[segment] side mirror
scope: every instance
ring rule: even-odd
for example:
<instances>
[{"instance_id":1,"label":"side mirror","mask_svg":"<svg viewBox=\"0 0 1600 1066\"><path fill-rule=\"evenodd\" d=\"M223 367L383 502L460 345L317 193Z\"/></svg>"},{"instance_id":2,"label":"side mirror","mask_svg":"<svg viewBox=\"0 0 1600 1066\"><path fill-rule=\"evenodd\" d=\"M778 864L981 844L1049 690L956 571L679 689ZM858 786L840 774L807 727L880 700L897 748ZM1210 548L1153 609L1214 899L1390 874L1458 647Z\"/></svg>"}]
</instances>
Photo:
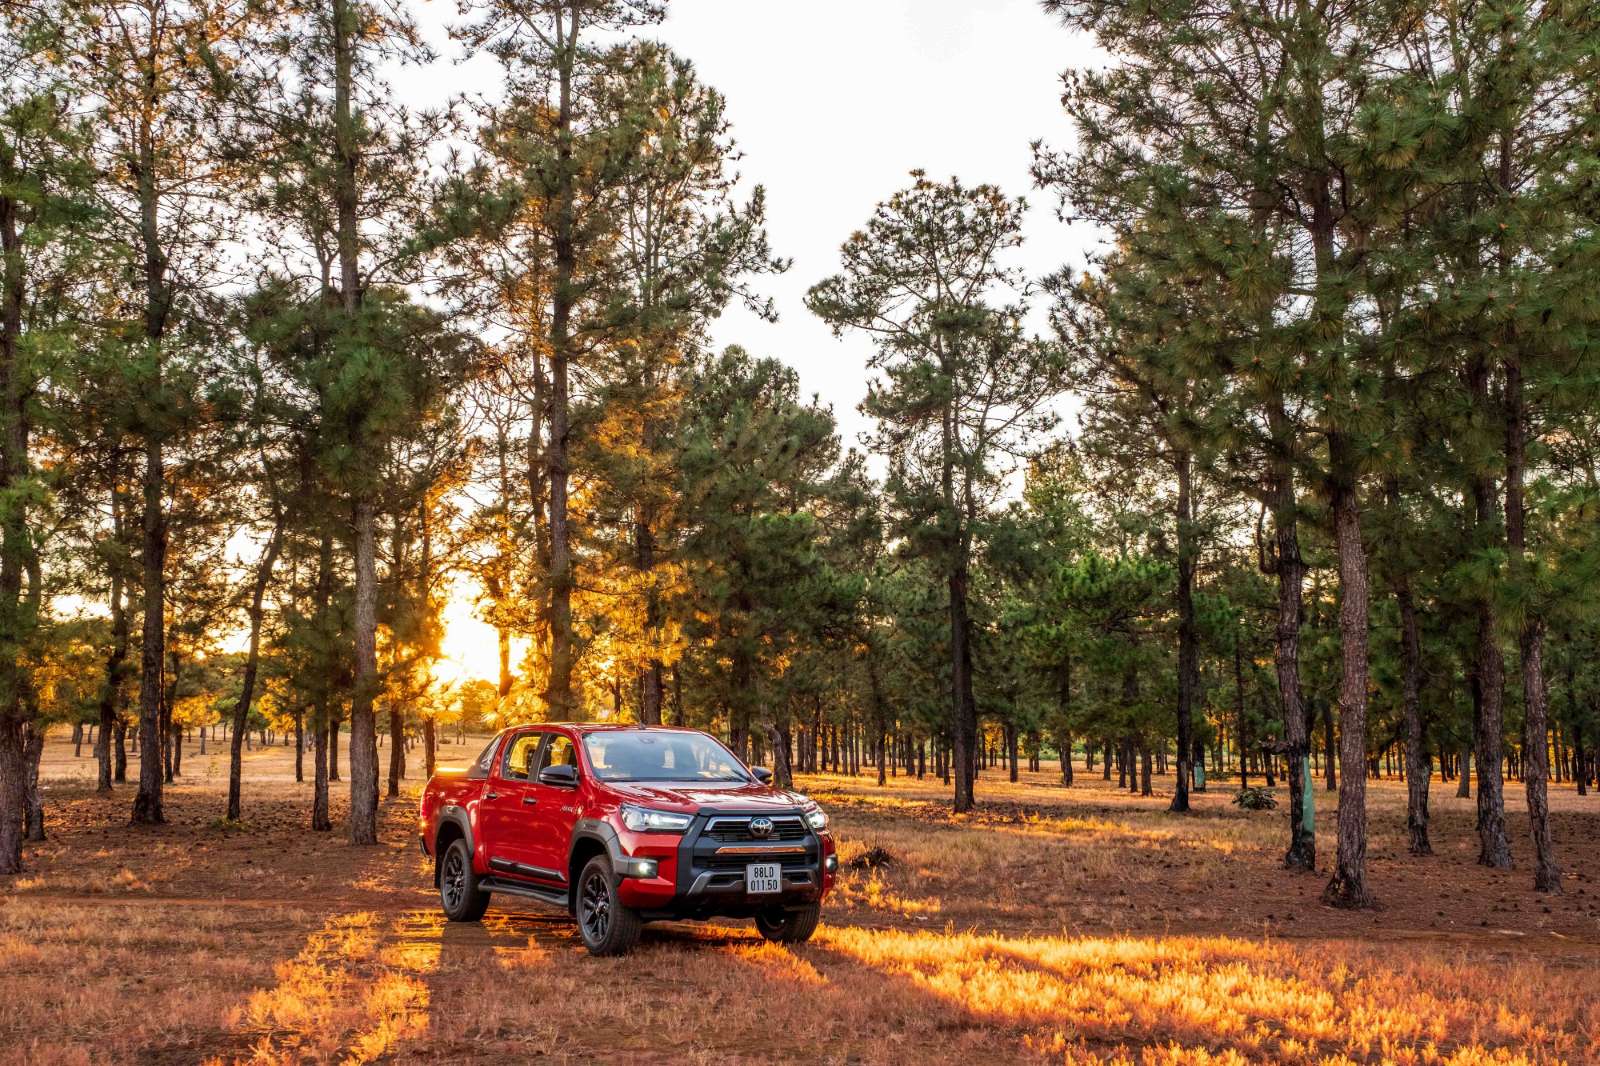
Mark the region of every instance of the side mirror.
<instances>
[{"instance_id":1,"label":"side mirror","mask_svg":"<svg viewBox=\"0 0 1600 1066\"><path fill-rule=\"evenodd\" d=\"M773 772L769 769L765 767L755 767L752 771L759 782L769 785L773 778Z\"/></svg>"},{"instance_id":2,"label":"side mirror","mask_svg":"<svg viewBox=\"0 0 1600 1066\"><path fill-rule=\"evenodd\" d=\"M549 786L571 788L576 786L578 782L578 776L577 767L570 765L553 765L546 767L539 771L538 778L539 783Z\"/></svg>"}]
</instances>

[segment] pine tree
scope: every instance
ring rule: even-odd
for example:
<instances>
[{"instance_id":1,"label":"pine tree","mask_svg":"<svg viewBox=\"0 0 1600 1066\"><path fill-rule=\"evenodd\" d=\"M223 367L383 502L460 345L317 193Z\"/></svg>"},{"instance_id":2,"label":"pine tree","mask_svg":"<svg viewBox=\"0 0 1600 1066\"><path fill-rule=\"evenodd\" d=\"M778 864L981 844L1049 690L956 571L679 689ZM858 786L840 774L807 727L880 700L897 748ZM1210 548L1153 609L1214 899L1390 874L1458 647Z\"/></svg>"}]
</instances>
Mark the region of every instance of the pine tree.
<instances>
[{"instance_id":1,"label":"pine tree","mask_svg":"<svg viewBox=\"0 0 1600 1066\"><path fill-rule=\"evenodd\" d=\"M69 302L78 299L88 233L93 229L85 151L87 131L73 116L71 88L50 59L59 47L60 12L50 5L22 5L4 12L0 58L9 73L0 94L0 875L22 872L22 837L36 827L24 816L33 794L43 737L36 670L45 597L41 517L48 506L48 482L35 461L35 432L50 413L39 400L52 369L74 337Z\"/></svg>"},{"instance_id":2,"label":"pine tree","mask_svg":"<svg viewBox=\"0 0 1600 1066\"><path fill-rule=\"evenodd\" d=\"M843 272L816 285L808 292L807 305L838 332L863 331L875 347L867 365L883 376L871 386L862 410L879 421L877 443L891 459L888 491L895 497L904 533L941 569L948 594L956 811L971 809L977 717L973 688L969 584L977 525L989 512L1007 457L1054 422L1048 407L1063 385L1059 350L1028 337L1022 327L1026 282L1003 258L1020 244L1023 206L987 184L969 188L954 180L937 184L915 171L913 185L889 198L842 248Z\"/></svg>"},{"instance_id":3,"label":"pine tree","mask_svg":"<svg viewBox=\"0 0 1600 1066\"><path fill-rule=\"evenodd\" d=\"M549 261L534 298L548 301L538 314L538 339L548 361L541 415L547 413L542 454L548 523L548 678L544 695L552 719L575 718L579 702L572 680L577 656L573 619L574 550L569 502L572 423L572 378L596 338L607 287L608 248L615 232L615 192L631 179L641 143L638 133L642 115L616 115L596 106L616 55L614 48L590 42L613 32L660 21L665 6L652 0L480 0L463 6L474 18L456 30L470 45L487 50L502 62L513 92L493 125L499 136L513 139L514 179L521 189L512 201L532 211L523 215Z\"/></svg>"}]
</instances>

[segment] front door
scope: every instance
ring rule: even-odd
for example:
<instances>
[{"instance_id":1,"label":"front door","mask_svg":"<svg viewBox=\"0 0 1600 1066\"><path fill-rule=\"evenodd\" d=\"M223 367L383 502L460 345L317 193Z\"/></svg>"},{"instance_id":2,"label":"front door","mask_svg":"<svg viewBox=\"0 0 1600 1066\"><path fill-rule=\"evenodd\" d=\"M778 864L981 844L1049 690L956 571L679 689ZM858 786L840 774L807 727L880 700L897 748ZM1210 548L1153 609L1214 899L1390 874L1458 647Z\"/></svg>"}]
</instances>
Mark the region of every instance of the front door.
<instances>
[{"instance_id":1,"label":"front door","mask_svg":"<svg viewBox=\"0 0 1600 1066\"><path fill-rule=\"evenodd\" d=\"M567 765L580 768L573 740L565 734L552 732L541 751L529 788L536 800L537 826L530 845L535 858L529 860L536 866L553 871L565 871L568 858L568 849L574 827L579 815L579 791L577 787L554 786L540 783L538 771L551 766Z\"/></svg>"}]
</instances>

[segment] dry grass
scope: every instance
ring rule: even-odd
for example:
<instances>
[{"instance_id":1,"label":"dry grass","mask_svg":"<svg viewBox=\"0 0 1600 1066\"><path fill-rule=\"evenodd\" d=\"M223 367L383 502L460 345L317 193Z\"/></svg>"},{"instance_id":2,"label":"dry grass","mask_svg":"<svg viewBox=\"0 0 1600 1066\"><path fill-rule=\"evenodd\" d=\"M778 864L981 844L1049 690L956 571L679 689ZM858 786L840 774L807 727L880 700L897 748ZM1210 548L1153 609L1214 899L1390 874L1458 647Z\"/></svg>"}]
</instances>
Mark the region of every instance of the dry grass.
<instances>
[{"instance_id":1,"label":"dry grass","mask_svg":"<svg viewBox=\"0 0 1600 1066\"><path fill-rule=\"evenodd\" d=\"M1600 998L1591 994L1600 960L1600 799L1556 790L1557 836L1570 871L1565 895L1548 901L1528 891L1526 872L1497 873L1474 866L1469 806L1441 796L1434 859L1414 860L1399 850L1403 794L1393 783L1374 784L1373 883L1385 909L1353 914L1319 905L1323 876L1289 876L1276 867L1283 817L1235 811L1224 788L1205 795L1190 818L1163 814L1164 801L1122 796L1090 777L1068 792L1043 774L1014 785L986 778L978 812L951 817L936 782L895 781L882 792L866 781L824 776L804 783L833 813L847 870L816 940L794 951L763 943L741 924L652 926L634 957L590 960L564 917L529 903L497 906L480 926L441 921L413 837L411 800L387 805L383 848L353 850L338 836L305 833L306 787L293 784L285 752L253 754L244 826L220 826L221 778L208 760L188 755L192 778L171 793L173 825L152 831L125 826L126 791L110 802L89 794L67 747L50 750L52 841L29 852L33 870L0 895L6 1010L0 1014L0 1063L743 1062L1367 1063L1600 1062Z\"/></svg>"}]
</instances>

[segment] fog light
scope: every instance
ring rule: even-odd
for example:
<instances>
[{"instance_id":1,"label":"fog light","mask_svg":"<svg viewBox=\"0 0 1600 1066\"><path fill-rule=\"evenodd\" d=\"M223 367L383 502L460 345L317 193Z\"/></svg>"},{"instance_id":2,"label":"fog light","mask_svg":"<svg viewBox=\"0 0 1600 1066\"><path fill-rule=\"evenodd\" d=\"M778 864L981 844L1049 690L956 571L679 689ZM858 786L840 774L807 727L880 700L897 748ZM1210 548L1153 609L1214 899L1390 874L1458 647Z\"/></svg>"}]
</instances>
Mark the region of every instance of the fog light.
<instances>
[{"instance_id":1,"label":"fog light","mask_svg":"<svg viewBox=\"0 0 1600 1066\"><path fill-rule=\"evenodd\" d=\"M838 867L838 859L837 854L829 854L826 858L824 863L826 871L830 873L836 872Z\"/></svg>"},{"instance_id":2,"label":"fog light","mask_svg":"<svg viewBox=\"0 0 1600 1066\"><path fill-rule=\"evenodd\" d=\"M653 878L657 876L658 868L658 861L653 859L627 859L622 862L620 871L623 876L638 878Z\"/></svg>"}]
</instances>

